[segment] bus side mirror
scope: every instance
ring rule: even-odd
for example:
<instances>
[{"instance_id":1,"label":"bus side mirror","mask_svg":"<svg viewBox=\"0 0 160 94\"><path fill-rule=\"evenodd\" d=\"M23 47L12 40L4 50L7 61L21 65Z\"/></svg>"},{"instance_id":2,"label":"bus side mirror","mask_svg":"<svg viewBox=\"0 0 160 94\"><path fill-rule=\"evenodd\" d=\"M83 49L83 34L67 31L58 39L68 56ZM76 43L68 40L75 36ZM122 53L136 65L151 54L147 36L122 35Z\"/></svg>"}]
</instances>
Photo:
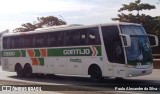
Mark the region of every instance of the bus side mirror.
<instances>
[{"instance_id":1,"label":"bus side mirror","mask_svg":"<svg viewBox=\"0 0 160 94\"><path fill-rule=\"evenodd\" d=\"M148 34L149 42L150 40L151 47L155 47L158 46L159 42L158 44L159 40L158 42L158 37L155 35Z\"/></svg>"},{"instance_id":2,"label":"bus side mirror","mask_svg":"<svg viewBox=\"0 0 160 94\"><path fill-rule=\"evenodd\" d=\"M120 36L122 36L124 42L123 47L130 47L131 45L131 40L130 35L124 34L120 34Z\"/></svg>"}]
</instances>

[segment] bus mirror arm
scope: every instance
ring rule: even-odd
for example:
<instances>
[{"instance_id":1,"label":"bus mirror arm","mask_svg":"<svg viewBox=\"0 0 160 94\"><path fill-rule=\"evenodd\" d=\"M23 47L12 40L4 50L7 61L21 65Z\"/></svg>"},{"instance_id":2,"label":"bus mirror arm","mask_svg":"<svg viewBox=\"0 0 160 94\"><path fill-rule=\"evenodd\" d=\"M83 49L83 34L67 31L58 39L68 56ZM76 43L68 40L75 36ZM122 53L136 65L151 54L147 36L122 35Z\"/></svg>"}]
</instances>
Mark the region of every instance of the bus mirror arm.
<instances>
[{"instance_id":1,"label":"bus mirror arm","mask_svg":"<svg viewBox=\"0 0 160 94\"><path fill-rule=\"evenodd\" d=\"M148 34L149 37L154 37L155 43L155 45L151 45L151 47L157 47L159 44L158 37L156 35ZM150 42L151 42L151 41L150 40Z\"/></svg>"},{"instance_id":2,"label":"bus mirror arm","mask_svg":"<svg viewBox=\"0 0 160 94\"><path fill-rule=\"evenodd\" d=\"M120 34L120 36L122 36L124 41L123 46L124 47L130 47L131 45L131 39L130 35L124 34Z\"/></svg>"}]
</instances>

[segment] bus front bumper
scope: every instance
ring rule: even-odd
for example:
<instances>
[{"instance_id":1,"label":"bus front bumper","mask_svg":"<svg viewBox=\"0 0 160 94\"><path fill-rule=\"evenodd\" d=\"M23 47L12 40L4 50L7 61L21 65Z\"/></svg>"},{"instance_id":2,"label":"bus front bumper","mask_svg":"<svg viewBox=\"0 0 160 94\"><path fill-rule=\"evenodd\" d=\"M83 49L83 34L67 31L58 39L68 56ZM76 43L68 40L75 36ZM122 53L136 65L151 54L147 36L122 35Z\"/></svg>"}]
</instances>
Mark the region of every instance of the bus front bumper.
<instances>
[{"instance_id":1,"label":"bus front bumper","mask_svg":"<svg viewBox=\"0 0 160 94\"><path fill-rule=\"evenodd\" d=\"M140 76L147 75L151 74L153 70L153 66L146 68L126 68L126 77L131 77Z\"/></svg>"}]
</instances>

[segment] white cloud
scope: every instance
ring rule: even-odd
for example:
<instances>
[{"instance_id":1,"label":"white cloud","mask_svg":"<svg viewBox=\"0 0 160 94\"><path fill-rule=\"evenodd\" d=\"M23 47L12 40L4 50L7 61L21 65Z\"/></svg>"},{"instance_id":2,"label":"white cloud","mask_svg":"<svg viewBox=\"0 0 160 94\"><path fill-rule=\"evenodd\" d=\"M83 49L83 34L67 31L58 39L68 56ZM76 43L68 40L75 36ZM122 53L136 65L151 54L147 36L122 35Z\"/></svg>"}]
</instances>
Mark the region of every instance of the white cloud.
<instances>
[{"instance_id":1,"label":"white cloud","mask_svg":"<svg viewBox=\"0 0 160 94\"><path fill-rule=\"evenodd\" d=\"M111 18L117 17L118 11L118 10L122 5L123 4L128 4L129 2L133 2L133 0L127 0L129 1L123 0L109 0L111 1L103 0L0 0L0 29L8 28L9 29L14 27L14 28L18 27L22 24L27 22L31 22L36 21L36 17L39 17L53 15L53 16L60 15L68 22L71 23L89 23L98 22L98 21L103 23L109 20L111 20ZM158 12L160 8L160 6L158 6L156 10L146 11L142 12L145 13L153 15L160 15L160 12ZM143 0L143 2L153 2L150 0Z\"/></svg>"},{"instance_id":2,"label":"white cloud","mask_svg":"<svg viewBox=\"0 0 160 94\"><path fill-rule=\"evenodd\" d=\"M36 20L36 17L41 17L42 15L40 14L51 13L47 16L51 15L56 12L64 13L68 13L68 12L72 13L74 11L83 11L83 9L87 11L92 9L94 7L93 5L89 5L83 6L76 1L72 0L0 0L0 31L1 31L5 28L12 29L18 27L22 24L27 22L31 22L31 23Z\"/></svg>"},{"instance_id":3,"label":"white cloud","mask_svg":"<svg viewBox=\"0 0 160 94\"><path fill-rule=\"evenodd\" d=\"M77 4L74 2L68 2L64 0L0 0L1 4L0 2L0 12L1 10L0 14L7 14L18 13L33 12L37 13L50 12L68 11L73 11L82 9L81 8L81 4L80 6L77 2ZM89 9L93 6L87 6L84 8Z\"/></svg>"}]
</instances>

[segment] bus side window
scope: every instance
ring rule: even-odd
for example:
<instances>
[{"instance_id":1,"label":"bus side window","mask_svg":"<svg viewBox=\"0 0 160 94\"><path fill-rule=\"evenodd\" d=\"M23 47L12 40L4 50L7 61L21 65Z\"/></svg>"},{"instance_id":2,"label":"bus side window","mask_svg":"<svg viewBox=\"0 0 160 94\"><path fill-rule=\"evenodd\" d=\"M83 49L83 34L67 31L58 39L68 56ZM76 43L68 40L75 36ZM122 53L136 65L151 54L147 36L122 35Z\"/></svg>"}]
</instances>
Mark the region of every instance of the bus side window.
<instances>
[{"instance_id":1,"label":"bus side window","mask_svg":"<svg viewBox=\"0 0 160 94\"><path fill-rule=\"evenodd\" d=\"M3 41L3 49L7 49L7 38L5 36L2 41Z\"/></svg>"},{"instance_id":2,"label":"bus side window","mask_svg":"<svg viewBox=\"0 0 160 94\"><path fill-rule=\"evenodd\" d=\"M87 45L87 30L86 32L83 28L81 31L80 29L80 44L83 45Z\"/></svg>"},{"instance_id":3,"label":"bus side window","mask_svg":"<svg viewBox=\"0 0 160 94\"><path fill-rule=\"evenodd\" d=\"M11 41L10 39L11 46L10 44L10 49L14 49L16 44L15 45L16 40L15 42L15 37L14 36L10 37Z\"/></svg>"},{"instance_id":4,"label":"bus side window","mask_svg":"<svg viewBox=\"0 0 160 94\"><path fill-rule=\"evenodd\" d=\"M99 34L98 30L99 32L98 28L88 28L87 32L88 30L88 44L91 45L99 45L100 43L100 39Z\"/></svg>"},{"instance_id":5,"label":"bus side window","mask_svg":"<svg viewBox=\"0 0 160 94\"><path fill-rule=\"evenodd\" d=\"M18 36L14 37L10 37L12 38L11 47L12 49L21 48L21 38Z\"/></svg>"},{"instance_id":6,"label":"bus side window","mask_svg":"<svg viewBox=\"0 0 160 94\"><path fill-rule=\"evenodd\" d=\"M48 33L47 38L47 46L50 47L56 47L58 44L57 39L58 41L57 32L50 32L52 33Z\"/></svg>"},{"instance_id":7,"label":"bus side window","mask_svg":"<svg viewBox=\"0 0 160 94\"><path fill-rule=\"evenodd\" d=\"M56 35L58 37L57 40L58 38L57 42L58 42L57 46L63 46L64 44L64 39L63 41L64 37L64 33L62 32L57 32Z\"/></svg>"},{"instance_id":8,"label":"bus side window","mask_svg":"<svg viewBox=\"0 0 160 94\"><path fill-rule=\"evenodd\" d=\"M80 45L80 32L78 31L73 31L72 42L73 40L73 45L78 46L76 45Z\"/></svg>"},{"instance_id":9,"label":"bus side window","mask_svg":"<svg viewBox=\"0 0 160 94\"><path fill-rule=\"evenodd\" d=\"M124 64L125 62L123 51L121 40L119 34L118 27L116 26L105 26L103 27L102 28L102 32L103 36L104 44L106 51L107 56L109 61L112 63L117 63Z\"/></svg>"},{"instance_id":10,"label":"bus side window","mask_svg":"<svg viewBox=\"0 0 160 94\"><path fill-rule=\"evenodd\" d=\"M89 32L89 44L96 44L96 36L94 32Z\"/></svg>"},{"instance_id":11,"label":"bus side window","mask_svg":"<svg viewBox=\"0 0 160 94\"><path fill-rule=\"evenodd\" d=\"M8 37L4 37L3 40L3 49L10 49L10 38Z\"/></svg>"},{"instance_id":12,"label":"bus side window","mask_svg":"<svg viewBox=\"0 0 160 94\"><path fill-rule=\"evenodd\" d=\"M122 45L120 40L122 39L119 38L114 41L113 42L113 50L114 56L113 54L114 58L114 62L119 63L125 64L123 63L125 62L124 59L121 57L124 57Z\"/></svg>"},{"instance_id":13,"label":"bus side window","mask_svg":"<svg viewBox=\"0 0 160 94\"><path fill-rule=\"evenodd\" d=\"M14 41L13 37L10 37L10 49L13 49L14 45Z\"/></svg>"},{"instance_id":14,"label":"bus side window","mask_svg":"<svg viewBox=\"0 0 160 94\"><path fill-rule=\"evenodd\" d=\"M34 37L34 47L44 47L46 42L45 41L45 35L43 34L35 34Z\"/></svg>"},{"instance_id":15,"label":"bus side window","mask_svg":"<svg viewBox=\"0 0 160 94\"><path fill-rule=\"evenodd\" d=\"M67 31L66 33L65 31L65 35L64 38L65 36L64 45L66 46L70 46L72 43L72 31Z\"/></svg>"},{"instance_id":16,"label":"bus side window","mask_svg":"<svg viewBox=\"0 0 160 94\"><path fill-rule=\"evenodd\" d=\"M24 48L32 48L33 46L33 36L29 35L24 35L23 37L22 35L21 42L21 47Z\"/></svg>"},{"instance_id":17,"label":"bus side window","mask_svg":"<svg viewBox=\"0 0 160 94\"><path fill-rule=\"evenodd\" d=\"M65 45L68 46L75 46L79 45L80 41L80 35L78 31L76 30L70 30L72 31L67 31L65 35Z\"/></svg>"}]
</instances>

